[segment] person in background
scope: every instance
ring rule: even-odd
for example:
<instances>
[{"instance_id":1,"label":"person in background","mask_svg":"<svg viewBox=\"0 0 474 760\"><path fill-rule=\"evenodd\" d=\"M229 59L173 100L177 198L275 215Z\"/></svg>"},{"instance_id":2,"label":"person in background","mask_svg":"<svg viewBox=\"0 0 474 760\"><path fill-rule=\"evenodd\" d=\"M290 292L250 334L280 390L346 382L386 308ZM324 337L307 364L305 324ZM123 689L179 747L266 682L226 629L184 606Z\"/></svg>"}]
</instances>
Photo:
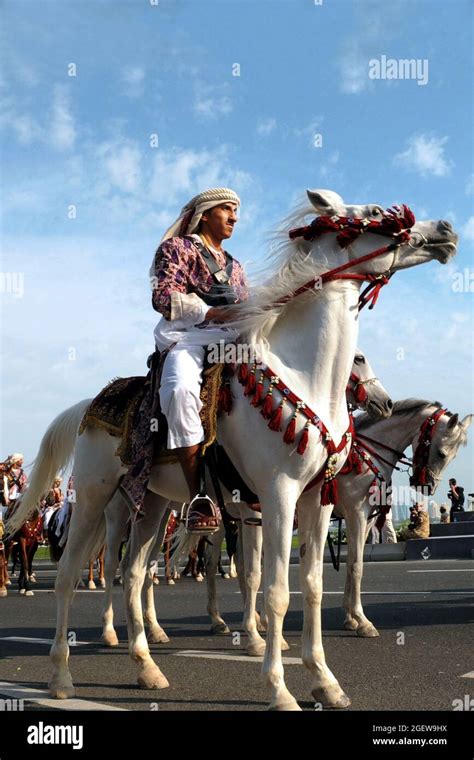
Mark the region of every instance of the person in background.
<instances>
[{"instance_id":1,"label":"person in background","mask_svg":"<svg viewBox=\"0 0 474 760\"><path fill-rule=\"evenodd\" d=\"M8 457L4 471L4 483L3 500L7 509L5 520L14 509L17 500L22 493L26 490L27 484L27 477L23 470L24 456L20 453L14 453Z\"/></svg>"},{"instance_id":2,"label":"person in background","mask_svg":"<svg viewBox=\"0 0 474 760\"><path fill-rule=\"evenodd\" d=\"M427 512L419 502L410 508L410 522L408 526L401 531L400 536L401 540L425 538L429 538L430 530L430 523L429 516Z\"/></svg>"},{"instance_id":3,"label":"person in background","mask_svg":"<svg viewBox=\"0 0 474 760\"><path fill-rule=\"evenodd\" d=\"M448 491L447 495L451 502L450 517L450 522L454 522L454 513L464 511L464 505L465 499L464 492L464 488L458 485L455 478L451 478L449 481L450 490Z\"/></svg>"}]
</instances>

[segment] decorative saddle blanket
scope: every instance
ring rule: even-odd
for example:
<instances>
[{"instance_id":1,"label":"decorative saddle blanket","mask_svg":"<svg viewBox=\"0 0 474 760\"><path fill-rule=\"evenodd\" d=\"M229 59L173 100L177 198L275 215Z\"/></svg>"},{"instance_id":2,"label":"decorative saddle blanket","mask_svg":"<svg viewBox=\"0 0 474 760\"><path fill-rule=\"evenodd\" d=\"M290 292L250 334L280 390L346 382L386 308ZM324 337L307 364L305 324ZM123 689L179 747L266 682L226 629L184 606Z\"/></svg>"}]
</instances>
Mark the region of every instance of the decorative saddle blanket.
<instances>
[{"instance_id":1,"label":"decorative saddle blanket","mask_svg":"<svg viewBox=\"0 0 474 760\"><path fill-rule=\"evenodd\" d=\"M127 467L135 463L134 451L137 445L136 436L140 428L140 417L144 418L149 429L149 420L155 418L157 422L153 438L153 461L178 461L173 451L167 449L167 423L159 405L159 388L162 368L166 354L162 353L154 363L148 375L114 379L93 399L82 420L79 430L79 436L88 426L104 428L110 435L123 439L117 451L123 464ZM217 424L217 417L219 409L230 411L228 401L223 403L223 399L229 397L229 388L228 365L212 363L205 363L200 395L203 406L200 414L205 434L205 439L202 445L203 452L216 440Z\"/></svg>"}]
</instances>

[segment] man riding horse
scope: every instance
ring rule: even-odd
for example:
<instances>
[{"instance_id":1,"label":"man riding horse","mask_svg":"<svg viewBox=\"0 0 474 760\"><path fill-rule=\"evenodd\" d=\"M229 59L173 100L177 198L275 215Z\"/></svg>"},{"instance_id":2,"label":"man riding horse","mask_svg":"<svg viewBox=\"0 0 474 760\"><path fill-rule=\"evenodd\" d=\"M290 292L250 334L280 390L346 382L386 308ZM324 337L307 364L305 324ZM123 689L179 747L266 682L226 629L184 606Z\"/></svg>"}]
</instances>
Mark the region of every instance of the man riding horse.
<instances>
[{"instance_id":1,"label":"man riding horse","mask_svg":"<svg viewBox=\"0 0 474 760\"><path fill-rule=\"evenodd\" d=\"M229 318L223 306L244 300L248 298L247 281L242 266L222 246L222 241L231 237L236 223L240 200L234 191L226 188L214 188L196 195L184 206L178 219L166 232L156 253L150 273L153 290L152 307L162 315L154 331L156 347L159 352L168 351L163 365L159 393L160 405L168 425L168 448L174 450L179 460L188 486L190 499L187 524L188 531L197 533L214 532L220 523L218 506L200 490L200 448L205 436L200 416L201 407L200 389L207 345L214 343L232 343L238 334L222 325Z\"/></svg>"}]
</instances>

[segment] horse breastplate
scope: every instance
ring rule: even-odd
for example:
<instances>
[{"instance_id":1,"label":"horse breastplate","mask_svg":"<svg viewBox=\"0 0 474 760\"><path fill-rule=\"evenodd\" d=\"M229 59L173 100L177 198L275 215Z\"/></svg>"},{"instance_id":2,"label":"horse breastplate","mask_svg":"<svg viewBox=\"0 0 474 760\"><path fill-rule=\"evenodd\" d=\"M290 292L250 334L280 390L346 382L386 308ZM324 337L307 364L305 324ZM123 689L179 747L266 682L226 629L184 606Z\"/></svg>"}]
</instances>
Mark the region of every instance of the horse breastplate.
<instances>
[{"instance_id":1,"label":"horse breastplate","mask_svg":"<svg viewBox=\"0 0 474 760\"><path fill-rule=\"evenodd\" d=\"M230 282L233 266L233 258L225 251L226 263L225 269L220 268L216 260L202 242L191 236L187 236L190 241L196 246L204 259L211 275L213 282L209 291L198 289L193 290L207 305L213 307L226 305L238 302L238 296Z\"/></svg>"}]
</instances>

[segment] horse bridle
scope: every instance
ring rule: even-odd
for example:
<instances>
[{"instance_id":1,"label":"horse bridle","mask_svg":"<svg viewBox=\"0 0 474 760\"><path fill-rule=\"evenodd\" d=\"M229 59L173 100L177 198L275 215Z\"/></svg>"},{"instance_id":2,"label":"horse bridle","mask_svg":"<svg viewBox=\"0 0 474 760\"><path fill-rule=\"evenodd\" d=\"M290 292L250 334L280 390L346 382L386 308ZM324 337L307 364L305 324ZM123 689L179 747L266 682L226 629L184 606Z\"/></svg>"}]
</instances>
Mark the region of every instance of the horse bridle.
<instances>
[{"instance_id":1,"label":"horse bridle","mask_svg":"<svg viewBox=\"0 0 474 760\"><path fill-rule=\"evenodd\" d=\"M297 296L329 281L349 279L369 282L359 298L359 310L370 302L369 310L374 307L382 287L388 283L393 273L389 270L384 273L376 275L348 272L346 270L376 258L388 252L395 252L404 242L414 249L421 249L428 241L422 233L411 231L415 221L415 216L409 207L403 204L387 210L379 221L355 217L346 217L337 215L316 217L310 224L303 227L291 229L288 234L291 240L301 237L309 241L328 233L337 233L337 241L341 248L345 248L366 232L391 237L394 241L369 253L354 259L340 266L316 276L299 288L276 301L273 305L283 305ZM420 243L414 246L410 241L416 235L420 237Z\"/></svg>"},{"instance_id":2,"label":"horse bridle","mask_svg":"<svg viewBox=\"0 0 474 760\"><path fill-rule=\"evenodd\" d=\"M355 400L358 404L362 404L366 402L368 398L368 394L364 386L367 385L376 383L379 379L376 377L369 378L365 380L361 380L355 372L351 372L346 391L353 393Z\"/></svg>"}]
</instances>

